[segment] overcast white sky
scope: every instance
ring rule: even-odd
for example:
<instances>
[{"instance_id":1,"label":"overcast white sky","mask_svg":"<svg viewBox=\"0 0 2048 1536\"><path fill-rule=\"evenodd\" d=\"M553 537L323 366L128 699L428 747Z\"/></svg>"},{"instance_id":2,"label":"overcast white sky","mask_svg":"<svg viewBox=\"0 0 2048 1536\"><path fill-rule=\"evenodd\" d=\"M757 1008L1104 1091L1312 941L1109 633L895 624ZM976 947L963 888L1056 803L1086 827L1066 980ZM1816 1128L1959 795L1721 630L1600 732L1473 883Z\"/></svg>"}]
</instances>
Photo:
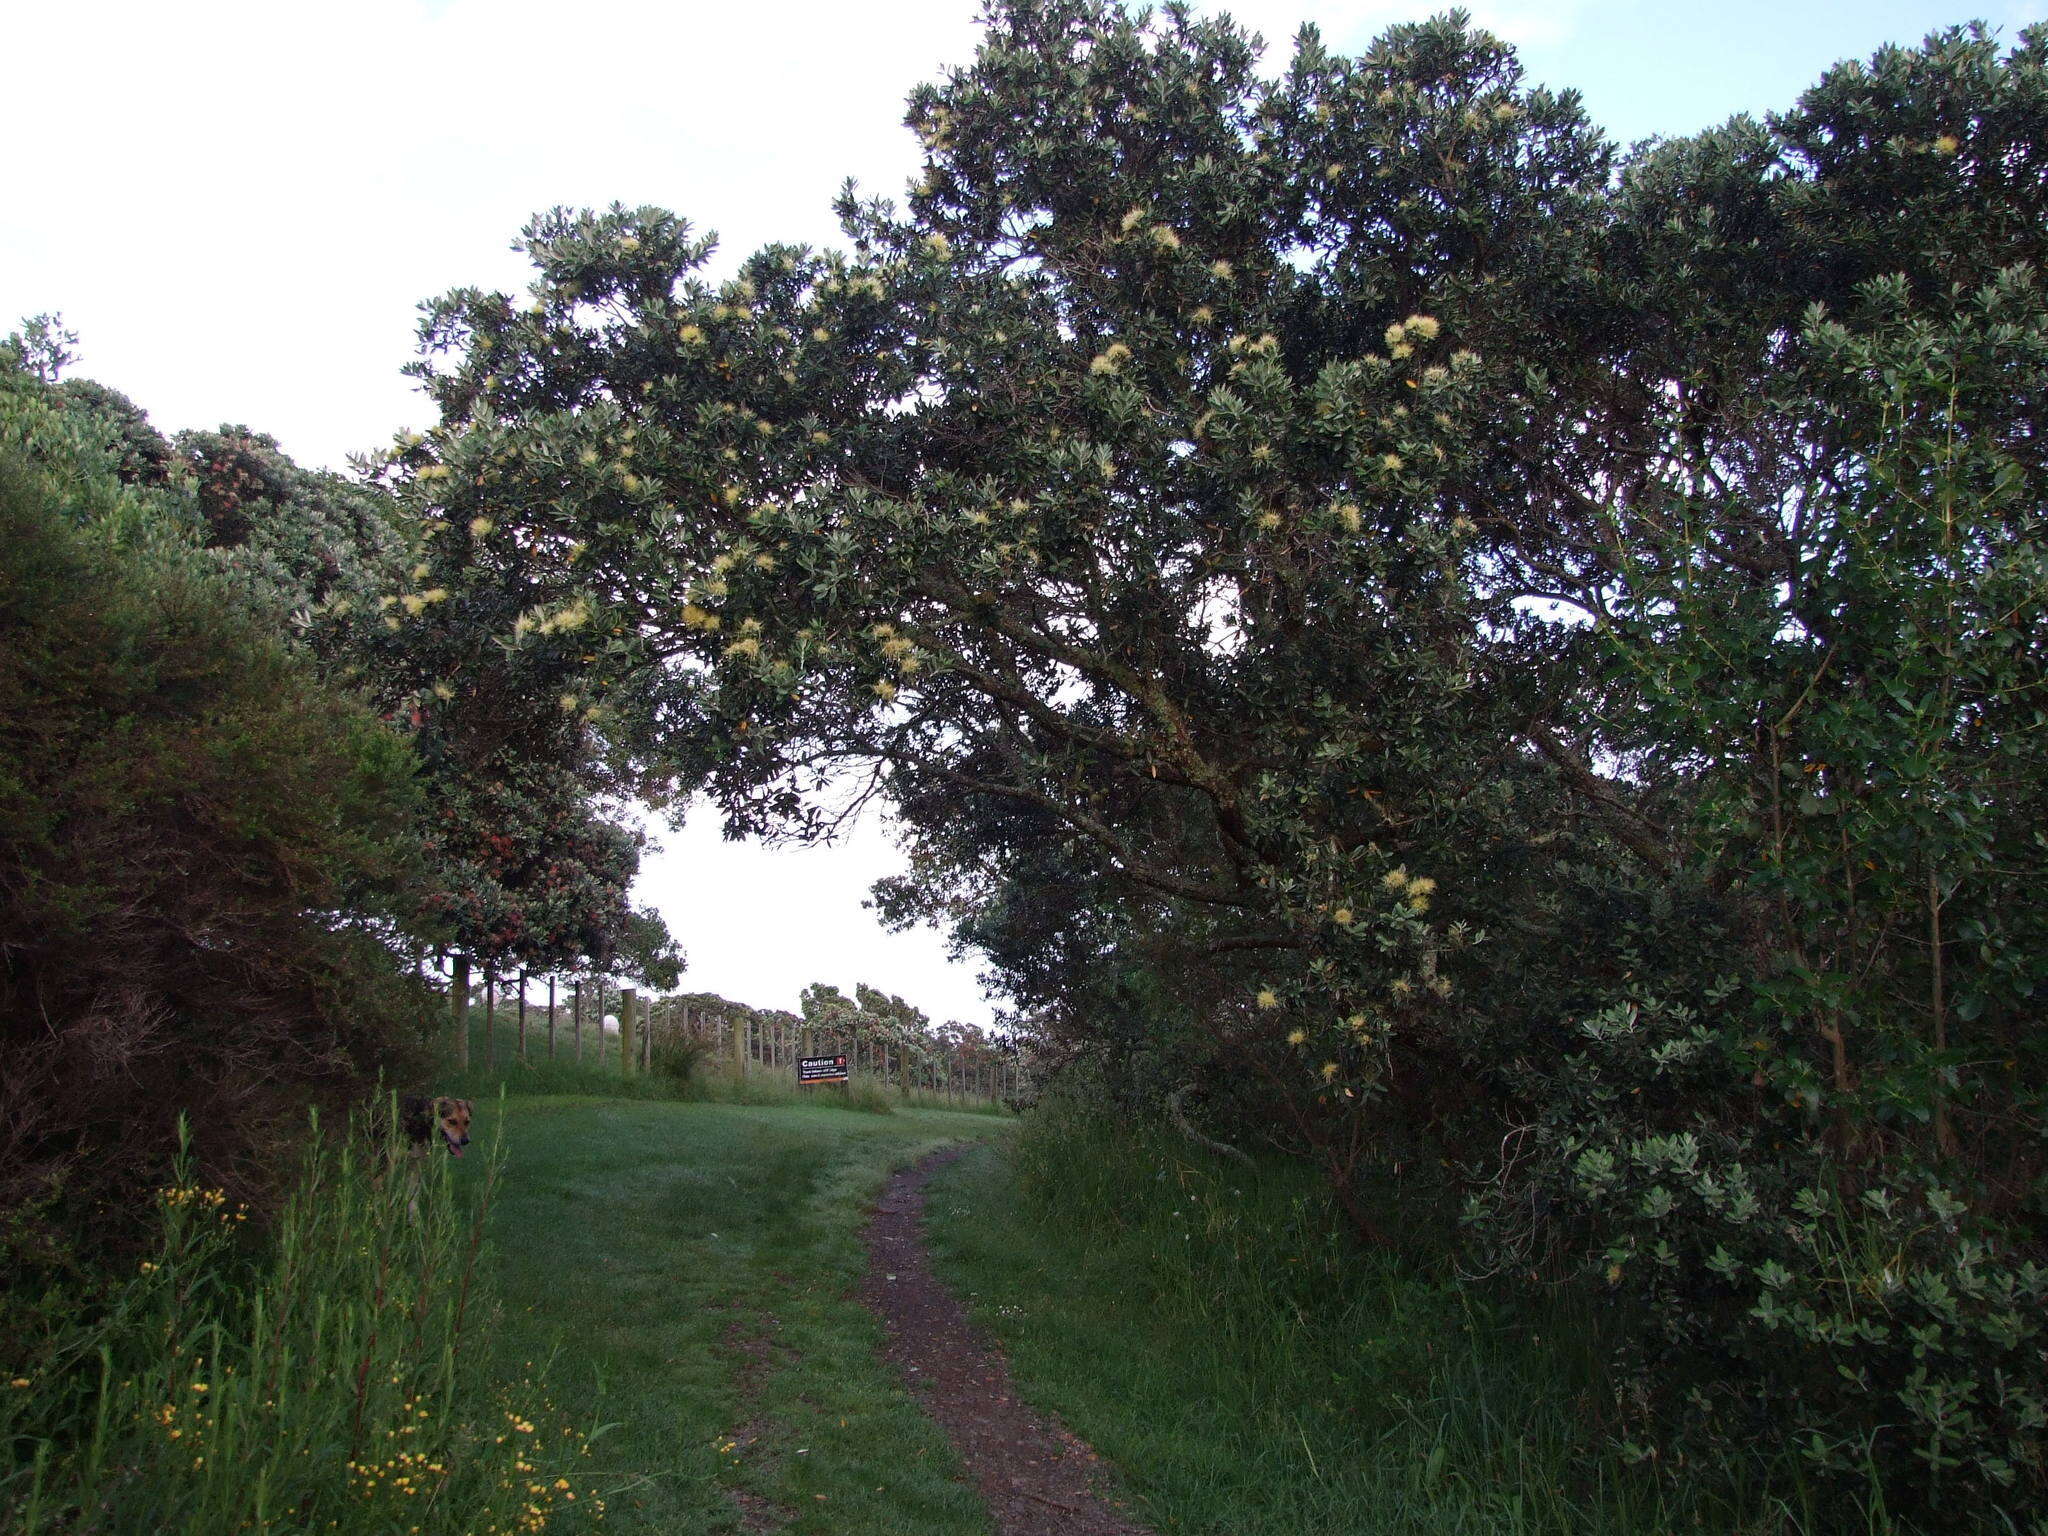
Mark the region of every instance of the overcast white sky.
<instances>
[{"instance_id":1,"label":"overcast white sky","mask_svg":"<svg viewBox=\"0 0 2048 1536\"><path fill-rule=\"evenodd\" d=\"M416 304L454 285L523 287L525 270L508 245L530 213L552 204L658 203L718 232L731 256L771 239L833 240L830 199L848 174L873 191L897 192L916 166L916 144L899 122L909 88L973 54L976 0L769 0L749 6L679 0L356 0L336 6L260 0L74 0L8 8L8 83L15 148L0 176L0 324L54 309L82 336L81 372L130 394L165 431L238 422L272 433L299 462L334 466L427 414L398 370L410 355ZM1622 140L1695 131L1735 113L1785 106L1831 62L1978 16L2010 31L2043 15L2041 0L1725 0L1677 4L1616 0L1475 0L1475 18L1516 42L1535 80L1584 92L1592 116ZM639 899L658 902L692 955L685 986L785 1007L809 981L871 982L943 1018L988 1019L971 967L948 965L938 935L883 936L860 906L867 886L897 862L877 826L832 850L775 852L724 843L701 817L647 864ZM1331 44L1356 51L1386 24L1444 8L1398 0L1250 0L1227 8L1281 47L1309 19Z\"/></svg>"}]
</instances>

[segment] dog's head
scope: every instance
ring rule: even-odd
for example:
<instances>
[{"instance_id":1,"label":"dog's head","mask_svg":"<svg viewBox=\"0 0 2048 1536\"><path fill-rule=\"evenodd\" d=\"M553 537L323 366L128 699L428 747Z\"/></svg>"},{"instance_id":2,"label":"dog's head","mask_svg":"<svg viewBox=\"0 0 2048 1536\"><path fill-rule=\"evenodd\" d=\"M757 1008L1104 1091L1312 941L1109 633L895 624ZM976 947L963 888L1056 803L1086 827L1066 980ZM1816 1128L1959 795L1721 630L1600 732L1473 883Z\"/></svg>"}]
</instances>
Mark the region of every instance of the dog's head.
<instances>
[{"instance_id":1,"label":"dog's head","mask_svg":"<svg viewBox=\"0 0 2048 1536\"><path fill-rule=\"evenodd\" d=\"M438 1096L433 1103L434 1121L435 1127L452 1155L461 1157L462 1149L470 1142L469 1129L472 1116L472 1103L466 1099Z\"/></svg>"}]
</instances>

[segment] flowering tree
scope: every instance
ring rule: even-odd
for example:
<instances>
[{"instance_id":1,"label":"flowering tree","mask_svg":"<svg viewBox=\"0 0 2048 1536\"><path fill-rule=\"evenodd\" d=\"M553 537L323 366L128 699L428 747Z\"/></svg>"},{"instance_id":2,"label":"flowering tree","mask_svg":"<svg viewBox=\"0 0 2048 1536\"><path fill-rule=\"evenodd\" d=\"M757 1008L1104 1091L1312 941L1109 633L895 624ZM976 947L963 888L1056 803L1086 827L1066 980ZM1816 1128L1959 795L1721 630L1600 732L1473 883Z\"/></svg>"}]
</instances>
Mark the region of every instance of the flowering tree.
<instances>
[{"instance_id":1,"label":"flowering tree","mask_svg":"<svg viewBox=\"0 0 2048 1536\"><path fill-rule=\"evenodd\" d=\"M2042 1281L2008 1248L2039 1164L2006 1153L2032 1127L2041 1075L2020 1039L2045 940L2015 908L2038 873L2039 766L2026 742L2039 698L2039 402L2048 32L2029 31L2011 55L1962 30L1834 72L1791 113L1617 159L1571 98L1527 87L1509 50L1454 18L1394 29L1356 60L1303 33L1285 74L1262 81L1245 35L1173 4L1141 16L1095 0L1018 0L996 7L977 61L911 98L927 164L905 207L845 196L846 253L770 246L712 285L706 243L659 209L547 214L528 228L532 298L463 291L431 307L419 371L443 413L414 462L442 509L434 560L493 573L507 653L580 679L564 698L648 781L706 787L735 831L823 832L828 782L888 794L910 835L914 874L881 893L887 915L949 919L1034 1015L1101 1049L1137 1099L1258 1084L1260 1118L1320 1158L1361 1232L1378 1230L1365 1172L1460 1162L1477 1171L1475 1223L1498 1261L1572 1267L1646 1299L1680 1352L1718 1340L1753 1384L1753 1424L1820 1402L1817 1461L1838 1468L1914 1424L1935 1477L1967 1456L1979 1492L2041 1473L2048 1395L1997 1386L2022 1369ZM1941 1248L1916 1347L1859 1311L1875 1273L1778 1301L1833 1211L1856 1210L1871 1253ZM1969 1337L1930 1367L1924 1326ZM1869 1352L1844 1376L1830 1352L1853 1334ZM1972 1207L1940 1180L1981 1179Z\"/></svg>"}]
</instances>

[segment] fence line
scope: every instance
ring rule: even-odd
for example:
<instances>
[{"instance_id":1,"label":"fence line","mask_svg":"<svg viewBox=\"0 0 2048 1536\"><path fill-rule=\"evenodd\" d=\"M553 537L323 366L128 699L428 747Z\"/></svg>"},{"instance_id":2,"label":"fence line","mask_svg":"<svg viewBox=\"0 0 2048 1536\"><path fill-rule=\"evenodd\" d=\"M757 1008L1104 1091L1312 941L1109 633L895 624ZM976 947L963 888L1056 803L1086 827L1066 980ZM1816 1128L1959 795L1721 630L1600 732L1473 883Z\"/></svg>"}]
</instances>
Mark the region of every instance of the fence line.
<instances>
[{"instance_id":1,"label":"fence line","mask_svg":"<svg viewBox=\"0 0 2048 1536\"><path fill-rule=\"evenodd\" d=\"M653 1071L662 1052L686 1049L730 1076L786 1077L794 1084L798 1055L847 1055L853 1081L896 1091L900 1098L929 1097L950 1104L1016 1102L1031 1085L1029 1066L1022 1054L997 1042L983 1048L953 1049L930 1037L835 1032L792 1015L739 1008L709 1009L684 997L646 997L605 977L571 973L566 991L570 1055L583 1063L586 980L590 984L596 1027L596 1061L625 1073ZM507 977L481 967L483 1065L497 1067L497 1007L503 1001L516 1010L515 1058L533 1060L528 1011L545 1006L545 1055L556 1060L562 995L558 974L548 974L544 1006L529 996L534 978L523 971ZM457 1025L457 1060L467 1062L478 1010L454 997L457 981L471 967L451 962L446 980ZM606 1019L618 1020L618 1055L608 1053Z\"/></svg>"}]
</instances>

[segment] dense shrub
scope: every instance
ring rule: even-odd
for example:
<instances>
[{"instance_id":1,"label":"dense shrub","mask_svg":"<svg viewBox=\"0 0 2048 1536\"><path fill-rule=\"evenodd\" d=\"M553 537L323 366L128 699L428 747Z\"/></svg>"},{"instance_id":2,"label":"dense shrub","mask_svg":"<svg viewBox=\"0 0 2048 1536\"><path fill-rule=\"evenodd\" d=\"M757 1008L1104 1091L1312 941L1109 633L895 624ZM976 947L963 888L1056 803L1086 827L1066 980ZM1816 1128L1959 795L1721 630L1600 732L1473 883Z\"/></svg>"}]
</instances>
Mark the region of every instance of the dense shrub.
<instances>
[{"instance_id":1,"label":"dense shrub","mask_svg":"<svg viewBox=\"0 0 2048 1536\"><path fill-rule=\"evenodd\" d=\"M302 1132L308 1102L336 1107L383 1071L408 1073L417 1055L423 994L385 945L405 911L403 837L413 806L407 748L374 718L320 681L246 610L232 588L89 463L39 467L0 444L0 1202L19 1245L40 1234L57 1258L63 1229L116 1238L166 1176L176 1115L189 1114L200 1175L239 1202L265 1203Z\"/></svg>"}]
</instances>

